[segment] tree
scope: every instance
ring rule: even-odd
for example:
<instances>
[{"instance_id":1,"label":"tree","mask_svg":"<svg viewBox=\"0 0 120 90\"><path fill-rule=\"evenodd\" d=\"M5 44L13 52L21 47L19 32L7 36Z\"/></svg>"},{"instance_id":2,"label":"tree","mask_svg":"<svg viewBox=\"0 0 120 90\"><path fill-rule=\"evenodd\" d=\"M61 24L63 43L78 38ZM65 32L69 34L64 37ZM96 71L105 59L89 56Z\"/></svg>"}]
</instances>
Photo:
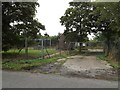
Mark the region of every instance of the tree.
<instances>
[{"instance_id":1,"label":"tree","mask_svg":"<svg viewBox=\"0 0 120 90\"><path fill-rule=\"evenodd\" d=\"M2 31L3 29L2 34L2 49L3 51L7 51L8 50L14 46L20 46L22 43L22 46L24 46L23 44L23 40L26 38L35 38L41 29L45 30L45 26L40 23L35 19L34 20L36 10L36 6L39 6L39 4L35 2L28 2L30 3L26 2L3 2L2 5L2 28L3 26Z\"/></svg>"},{"instance_id":2,"label":"tree","mask_svg":"<svg viewBox=\"0 0 120 90\"><path fill-rule=\"evenodd\" d=\"M105 52L106 56L111 55L111 52L113 52L113 47L114 45L114 48L117 43L118 39L120 36L120 17L119 19L120 13L120 2L93 2L89 3L83 2L70 2L70 8L67 9L64 15L60 19L61 24L65 26L66 28L64 32L64 33L66 37L69 41L78 41L80 42L84 41L85 37L87 37L87 34L93 32L91 33L95 33L95 34L99 32L104 39L104 40L106 44Z\"/></svg>"},{"instance_id":3,"label":"tree","mask_svg":"<svg viewBox=\"0 0 120 90\"><path fill-rule=\"evenodd\" d=\"M49 36L49 34L45 33L44 35L47 39Z\"/></svg>"},{"instance_id":4,"label":"tree","mask_svg":"<svg viewBox=\"0 0 120 90\"><path fill-rule=\"evenodd\" d=\"M92 16L98 15L97 16L97 18L95 22L96 26L96 30L101 32L101 36L104 37L104 40L106 44L105 51L106 56L109 56L112 51L112 49L117 40L120 36L120 25L119 27L120 21L120 17L119 19L120 13L120 2L107 2L106 3L104 2L99 3L101 2L95 2L97 3L93 3L93 4L95 8L94 12L93 10L93 14Z\"/></svg>"},{"instance_id":5,"label":"tree","mask_svg":"<svg viewBox=\"0 0 120 90\"><path fill-rule=\"evenodd\" d=\"M119 50L120 45L118 44L119 42L118 43L118 38L120 38L120 17L119 19L120 13L120 2L94 2L96 3L92 3L94 7L94 9L92 13L91 14L92 18L93 17L97 16L95 22L94 21L95 26L95 30L100 32L99 36L103 37L100 39L104 39L102 40L105 41L105 49L104 47L105 55L111 57L112 57L117 60L119 60L120 59L119 55L120 57L120 48Z\"/></svg>"},{"instance_id":6,"label":"tree","mask_svg":"<svg viewBox=\"0 0 120 90\"><path fill-rule=\"evenodd\" d=\"M89 32L90 34L91 30L91 26L89 24L92 22L89 22L89 17L88 17L89 15L92 11L92 7L89 3L81 2L70 2L69 5L70 3L70 8L67 9L64 15L65 16L63 16L59 19L61 20L60 23L66 27L65 32L64 30L64 34L67 40L70 41L77 42L81 42L86 41L86 39ZM81 45L80 43L80 49L79 49L81 52Z\"/></svg>"}]
</instances>

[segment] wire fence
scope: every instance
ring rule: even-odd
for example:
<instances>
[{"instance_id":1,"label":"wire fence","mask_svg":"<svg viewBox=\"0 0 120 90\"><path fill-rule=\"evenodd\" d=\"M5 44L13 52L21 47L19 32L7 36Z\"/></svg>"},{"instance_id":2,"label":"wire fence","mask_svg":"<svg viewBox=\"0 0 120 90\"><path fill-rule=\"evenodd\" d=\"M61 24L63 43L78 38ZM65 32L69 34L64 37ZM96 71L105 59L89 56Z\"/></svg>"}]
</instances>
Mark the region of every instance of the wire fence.
<instances>
[{"instance_id":1,"label":"wire fence","mask_svg":"<svg viewBox=\"0 0 120 90\"><path fill-rule=\"evenodd\" d=\"M59 42L59 49L66 51L67 55L74 55L84 53L95 52L98 53L96 52L101 53L99 52L103 53L103 50L104 42L71 42L67 43L69 42L65 42L61 44Z\"/></svg>"},{"instance_id":2,"label":"wire fence","mask_svg":"<svg viewBox=\"0 0 120 90\"><path fill-rule=\"evenodd\" d=\"M57 44L55 45L53 45L51 39L36 39L34 40L28 40L27 44L28 42L28 47L27 45L28 49L28 57L39 58L40 59L49 58L53 56L55 56L61 52L57 49Z\"/></svg>"},{"instance_id":3,"label":"wire fence","mask_svg":"<svg viewBox=\"0 0 120 90\"><path fill-rule=\"evenodd\" d=\"M109 49L105 46L105 42L62 42L62 43L58 40L54 41L50 39L28 39L27 42L25 40L24 47L20 49L13 48L13 49L8 51L7 53L3 54L3 59L5 54L5 58L9 59L13 58L14 59L20 59L18 60L25 59L44 59L54 57L66 55L74 55L84 53L88 53L92 54L91 52L97 53L101 53L105 52L106 49ZM116 60L120 60L120 39L119 39L116 44L111 44L110 50L109 57L114 59ZM27 57L26 54L26 46L27 48ZM81 53L80 51L81 48ZM27 47L26 45L27 43Z\"/></svg>"},{"instance_id":4,"label":"wire fence","mask_svg":"<svg viewBox=\"0 0 120 90\"><path fill-rule=\"evenodd\" d=\"M38 40L29 40L28 43L28 57L37 58L43 58L41 59L48 58L58 56L67 55L71 55L80 54L80 50L81 48L81 52L85 53L94 52L99 53L103 53L104 51L105 48L106 50L105 43L106 42L67 42L61 43L60 44L59 39L55 45L52 40L48 39L40 39ZM117 44L111 44L109 56L110 56L115 59L118 60L120 60L120 40L115 43Z\"/></svg>"},{"instance_id":5,"label":"wire fence","mask_svg":"<svg viewBox=\"0 0 120 90\"><path fill-rule=\"evenodd\" d=\"M58 41L59 42L53 45L52 41L49 39L38 39L34 40L28 40L28 47L27 45L28 49L28 58L37 58L41 59L53 57L57 56L68 55L73 55L80 54L79 48L81 43L82 47L81 45L81 51L85 53L90 52L90 51L93 52L100 52L102 51L103 53L103 43L101 42L69 42L69 43L67 42L61 43ZM22 50L24 50L24 55L25 53L25 49ZM22 54L23 52L23 51L21 52Z\"/></svg>"}]
</instances>

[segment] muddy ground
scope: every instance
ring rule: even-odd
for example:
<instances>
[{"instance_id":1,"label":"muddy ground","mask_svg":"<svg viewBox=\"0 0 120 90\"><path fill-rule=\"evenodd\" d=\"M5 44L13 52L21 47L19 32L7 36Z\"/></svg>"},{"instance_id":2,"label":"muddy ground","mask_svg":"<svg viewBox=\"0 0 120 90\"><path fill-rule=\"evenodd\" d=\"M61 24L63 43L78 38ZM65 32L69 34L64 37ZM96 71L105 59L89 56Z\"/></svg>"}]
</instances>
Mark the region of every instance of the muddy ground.
<instances>
[{"instance_id":1,"label":"muddy ground","mask_svg":"<svg viewBox=\"0 0 120 90\"><path fill-rule=\"evenodd\" d=\"M75 77L90 78L100 79L111 80L118 80L118 73L117 69L112 68L106 61L102 61L96 58L96 56L89 56L78 55L74 56L68 57L66 62L63 64L59 62L63 61L66 60L66 59L60 59L56 61L58 62L52 63L51 63L41 66L29 68L25 68L25 70L39 71L45 73L53 73L62 75L71 77Z\"/></svg>"}]
</instances>

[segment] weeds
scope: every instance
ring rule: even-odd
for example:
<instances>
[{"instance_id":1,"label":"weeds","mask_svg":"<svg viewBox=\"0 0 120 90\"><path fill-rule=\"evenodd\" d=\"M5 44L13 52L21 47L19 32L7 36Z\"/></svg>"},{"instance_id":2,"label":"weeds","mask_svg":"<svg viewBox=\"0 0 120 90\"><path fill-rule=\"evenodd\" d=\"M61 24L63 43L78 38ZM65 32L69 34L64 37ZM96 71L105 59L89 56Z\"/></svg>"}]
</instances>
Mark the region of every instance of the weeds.
<instances>
[{"instance_id":1,"label":"weeds","mask_svg":"<svg viewBox=\"0 0 120 90\"><path fill-rule=\"evenodd\" d=\"M14 61L7 59L2 62L2 67L3 69L16 70L22 70L23 68L30 67L34 67L44 65L49 63L53 63L58 61L57 60L62 58L66 58L66 56L58 56L60 57L56 57L47 59L43 59L39 60L40 59L30 60L24 60L18 61ZM63 63L65 62L60 62Z\"/></svg>"},{"instance_id":2,"label":"weeds","mask_svg":"<svg viewBox=\"0 0 120 90\"><path fill-rule=\"evenodd\" d=\"M99 59L107 61L109 64L110 62L110 66L114 67L112 68L120 69L120 62L114 61L113 61L108 58L103 54L99 55L97 55L97 59L98 57Z\"/></svg>"}]
</instances>

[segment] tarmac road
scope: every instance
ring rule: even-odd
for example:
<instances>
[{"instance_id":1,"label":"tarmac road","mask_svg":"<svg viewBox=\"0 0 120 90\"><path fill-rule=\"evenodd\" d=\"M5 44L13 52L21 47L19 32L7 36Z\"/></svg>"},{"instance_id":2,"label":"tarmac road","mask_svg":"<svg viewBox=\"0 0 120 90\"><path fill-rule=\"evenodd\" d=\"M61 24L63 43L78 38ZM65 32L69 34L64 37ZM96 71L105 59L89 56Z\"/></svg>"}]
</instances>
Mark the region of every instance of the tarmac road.
<instances>
[{"instance_id":1,"label":"tarmac road","mask_svg":"<svg viewBox=\"0 0 120 90\"><path fill-rule=\"evenodd\" d=\"M66 77L54 74L44 74L36 73L20 72L15 72L7 71L3 71L2 74L2 88L117 88L118 86L118 82L116 81L114 81L101 80L93 79L79 78L75 77Z\"/></svg>"}]
</instances>

